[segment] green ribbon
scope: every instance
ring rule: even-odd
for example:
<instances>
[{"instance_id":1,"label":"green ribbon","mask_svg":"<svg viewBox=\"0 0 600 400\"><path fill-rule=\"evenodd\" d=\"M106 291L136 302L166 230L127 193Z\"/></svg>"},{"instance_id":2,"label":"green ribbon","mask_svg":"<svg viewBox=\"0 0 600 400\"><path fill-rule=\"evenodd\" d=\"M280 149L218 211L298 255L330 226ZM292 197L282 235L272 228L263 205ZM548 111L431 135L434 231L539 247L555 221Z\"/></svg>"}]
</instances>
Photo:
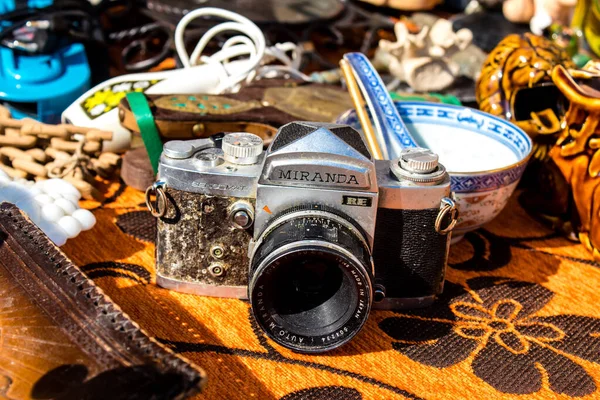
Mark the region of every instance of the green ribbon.
<instances>
[{"instance_id":1,"label":"green ribbon","mask_svg":"<svg viewBox=\"0 0 600 400\"><path fill-rule=\"evenodd\" d=\"M147 152L155 175L158 171L158 165L163 147L150 107L144 94L140 92L132 92L125 94L131 110L136 120Z\"/></svg>"}]
</instances>

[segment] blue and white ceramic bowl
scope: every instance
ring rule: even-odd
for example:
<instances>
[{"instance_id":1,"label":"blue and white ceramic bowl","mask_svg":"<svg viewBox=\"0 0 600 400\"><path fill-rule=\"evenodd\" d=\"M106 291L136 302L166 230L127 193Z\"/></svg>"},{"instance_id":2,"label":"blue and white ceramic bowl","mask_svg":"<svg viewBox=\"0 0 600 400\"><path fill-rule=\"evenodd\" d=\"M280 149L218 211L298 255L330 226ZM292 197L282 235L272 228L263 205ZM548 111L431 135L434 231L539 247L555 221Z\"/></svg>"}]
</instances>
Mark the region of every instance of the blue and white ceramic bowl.
<instances>
[{"instance_id":1,"label":"blue and white ceramic bowl","mask_svg":"<svg viewBox=\"0 0 600 400\"><path fill-rule=\"evenodd\" d=\"M459 206L459 219L453 234L453 241L459 240L465 233L476 229L495 218L505 206L521 178L532 151L532 141L525 132L511 123L475 109L436 103L420 102L396 102L395 105L407 127L419 145L431 149L439 155L440 161L449 171L451 178L451 186ZM360 124L354 110L348 110L337 119L337 123L349 125L356 129L361 130Z\"/></svg>"}]
</instances>

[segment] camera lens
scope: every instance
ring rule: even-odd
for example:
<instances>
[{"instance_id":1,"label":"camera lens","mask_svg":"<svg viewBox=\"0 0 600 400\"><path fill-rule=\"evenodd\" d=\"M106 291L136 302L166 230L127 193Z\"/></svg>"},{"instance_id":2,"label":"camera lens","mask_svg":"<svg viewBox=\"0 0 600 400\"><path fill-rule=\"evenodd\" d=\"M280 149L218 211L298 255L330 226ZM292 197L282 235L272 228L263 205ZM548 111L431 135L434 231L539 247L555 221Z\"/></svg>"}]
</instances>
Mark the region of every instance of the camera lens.
<instances>
[{"instance_id":1,"label":"camera lens","mask_svg":"<svg viewBox=\"0 0 600 400\"><path fill-rule=\"evenodd\" d=\"M368 316L372 300L371 282L372 266L368 245L359 229L344 218L326 211L315 210L305 211L301 210L288 213L275 220L260 238L252 259L249 284L249 295L254 316L261 327L273 340L286 347L301 352L322 352L338 347L352 338L362 327Z\"/></svg>"}]
</instances>

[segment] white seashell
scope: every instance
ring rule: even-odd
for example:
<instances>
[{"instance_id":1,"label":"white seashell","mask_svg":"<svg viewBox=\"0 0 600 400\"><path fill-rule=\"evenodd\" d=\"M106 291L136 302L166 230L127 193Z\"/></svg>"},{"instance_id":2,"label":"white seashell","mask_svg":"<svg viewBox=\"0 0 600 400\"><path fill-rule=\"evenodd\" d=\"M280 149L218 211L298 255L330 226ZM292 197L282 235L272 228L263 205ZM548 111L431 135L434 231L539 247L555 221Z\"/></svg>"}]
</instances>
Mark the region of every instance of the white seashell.
<instances>
[{"instance_id":1,"label":"white seashell","mask_svg":"<svg viewBox=\"0 0 600 400\"><path fill-rule=\"evenodd\" d=\"M41 194L36 196L35 195L35 199L38 203L45 204L54 203L54 199L48 195L46 194Z\"/></svg>"},{"instance_id":2,"label":"white seashell","mask_svg":"<svg viewBox=\"0 0 600 400\"><path fill-rule=\"evenodd\" d=\"M61 193L49 191L50 192L45 192L56 201L56 200L61 199L63 198Z\"/></svg>"},{"instance_id":3,"label":"white seashell","mask_svg":"<svg viewBox=\"0 0 600 400\"><path fill-rule=\"evenodd\" d=\"M0 176L1 178L5 178L10 180L10 178L6 172L4 172L4 171L0 169Z\"/></svg>"},{"instance_id":4,"label":"white seashell","mask_svg":"<svg viewBox=\"0 0 600 400\"><path fill-rule=\"evenodd\" d=\"M65 214L70 215L74 213L78 207L70 201L66 199L61 197L61 198L55 200L54 203L56 205L64 210Z\"/></svg>"},{"instance_id":5,"label":"white seashell","mask_svg":"<svg viewBox=\"0 0 600 400\"><path fill-rule=\"evenodd\" d=\"M68 238L73 238L77 236L81 231L82 227L78 220L71 216L65 216L59 219L58 224L66 234Z\"/></svg>"},{"instance_id":6,"label":"white seashell","mask_svg":"<svg viewBox=\"0 0 600 400\"><path fill-rule=\"evenodd\" d=\"M54 242L57 246L61 246L65 244L67 240L67 234L60 226L53 222L42 219L39 223L36 223L41 230L48 236L50 240Z\"/></svg>"},{"instance_id":7,"label":"white seashell","mask_svg":"<svg viewBox=\"0 0 600 400\"><path fill-rule=\"evenodd\" d=\"M77 196L78 199L81 198L81 195L77 189L73 185L66 181L62 179L49 179L42 182L43 187L45 192L50 193L71 194L69 195Z\"/></svg>"},{"instance_id":8,"label":"white seashell","mask_svg":"<svg viewBox=\"0 0 600 400\"><path fill-rule=\"evenodd\" d=\"M65 211L61 207L56 204L52 203L47 203L42 205L41 213L43 218L48 221L55 222L59 221L63 217L65 216Z\"/></svg>"},{"instance_id":9,"label":"white seashell","mask_svg":"<svg viewBox=\"0 0 600 400\"><path fill-rule=\"evenodd\" d=\"M88 230L92 228L96 223L96 219L94 215L89 210L83 209L79 209L72 213L72 217L78 220L82 227L82 230Z\"/></svg>"}]
</instances>

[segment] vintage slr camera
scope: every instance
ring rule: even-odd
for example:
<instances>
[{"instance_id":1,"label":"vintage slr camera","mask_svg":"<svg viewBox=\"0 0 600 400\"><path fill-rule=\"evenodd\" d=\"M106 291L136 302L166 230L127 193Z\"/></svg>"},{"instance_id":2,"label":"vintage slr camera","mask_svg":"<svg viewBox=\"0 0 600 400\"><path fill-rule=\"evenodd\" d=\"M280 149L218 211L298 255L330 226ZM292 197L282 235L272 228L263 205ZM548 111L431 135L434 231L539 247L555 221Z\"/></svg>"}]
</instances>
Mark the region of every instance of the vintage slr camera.
<instances>
[{"instance_id":1,"label":"vintage slr camera","mask_svg":"<svg viewBox=\"0 0 600 400\"><path fill-rule=\"evenodd\" d=\"M426 306L442 291L451 230L456 220L456 207L450 197L450 178L436 155L425 149L406 149L398 160L374 162L359 132L347 126L306 122L295 122L283 126L265 153L260 137L247 133L220 134L207 139L169 142L165 144L159 167L159 180L146 194L157 193L156 203L147 201L154 215L158 217L157 258L157 283L162 287L183 292L222 297L249 298L256 321L269 337L284 346L300 352L321 352L337 347L351 339L365 323L371 308L396 309Z\"/></svg>"}]
</instances>

